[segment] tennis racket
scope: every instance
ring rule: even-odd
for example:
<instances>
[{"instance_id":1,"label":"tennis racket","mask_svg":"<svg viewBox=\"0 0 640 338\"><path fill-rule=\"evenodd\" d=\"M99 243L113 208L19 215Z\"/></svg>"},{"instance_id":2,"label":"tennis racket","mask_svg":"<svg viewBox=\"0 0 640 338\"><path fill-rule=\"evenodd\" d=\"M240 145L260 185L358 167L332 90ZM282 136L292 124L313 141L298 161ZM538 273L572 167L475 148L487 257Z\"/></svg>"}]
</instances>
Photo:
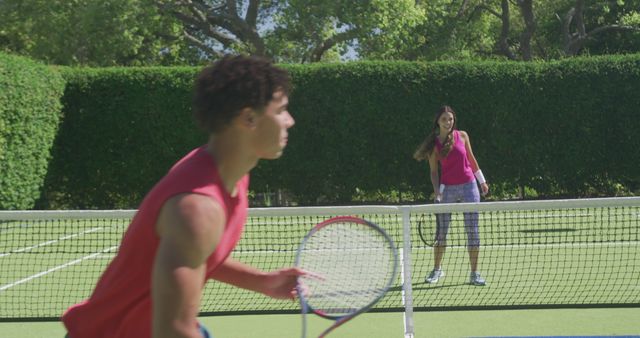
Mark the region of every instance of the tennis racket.
<instances>
[{"instance_id":1,"label":"tennis racket","mask_svg":"<svg viewBox=\"0 0 640 338\"><path fill-rule=\"evenodd\" d=\"M418 218L417 225L418 233L420 238L424 244L430 247L434 246L436 239L436 235L438 227L439 218L440 218L439 214L421 214Z\"/></svg>"},{"instance_id":2,"label":"tennis racket","mask_svg":"<svg viewBox=\"0 0 640 338\"><path fill-rule=\"evenodd\" d=\"M397 250L392 240L385 231L375 224L356 217L345 216L332 218L316 225L304 238L298 249L295 265L309 273L298 278L297 290L302 312L302 338L306 337L307 330L306 317L309 312L334 321L330 327L320 334L320 338L324 337L336 328L358 315L367 311L384 296L396 279L398 264Z\"/></svg>"},{"instance_id":3,"label":"tennis racket","mask_svg":"<svg viewBox=\"0 0 640 338\"><path fill-rule=\"evenodd\" d=\"M419 236L423 243L428 246L433 247L436 241L436 237L438 237L438 225L439 225L441 216L438 214L426 214L422 213L418 219L417 227ZM439 184L439 191L442 195L446 187L444 184ZM436 199L434 203L440 203L440 199Z\"/></svg>"}]
</instances>

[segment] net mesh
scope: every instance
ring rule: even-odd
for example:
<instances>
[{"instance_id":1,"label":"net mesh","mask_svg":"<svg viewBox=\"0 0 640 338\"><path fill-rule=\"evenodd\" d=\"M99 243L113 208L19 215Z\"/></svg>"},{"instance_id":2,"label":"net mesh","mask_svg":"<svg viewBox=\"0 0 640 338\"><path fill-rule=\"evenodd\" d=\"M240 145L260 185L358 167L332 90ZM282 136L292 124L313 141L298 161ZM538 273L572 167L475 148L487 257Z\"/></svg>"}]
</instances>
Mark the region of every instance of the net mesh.
<instances>
[{"instance_id":1,"label":"net mesh","mask_svg":"<svg viewBox=\"0 0 640 338\"><path fill-rule=\"evenodd\" d=\"M338 221L318 229L306 239L304 246L297 258L297 266L315 275L302 276L303 294L308 305L328 316L342 316L356 312L363 308L368 307L382 295L395 277L396 267L396 256L395 249L382 233L362 223L350 221Z\"/></svg>"},{"instance_id":2,"label":"net mesh","mask_svg":"<svg viewBox=\"0 0 640 338\"><path fill-rule=\"evenodd\" d=\"M412 302L415 310L521 308L581 306L640 306L640 198L609 198L584 200L506 202L468 204L401 206L315 207L251 209L244 235L233 254L234 258L267 271L294 265L296 248L304 236L315 224L334 216L357 216L378 224L391 236L399 250L410 250L400 268L411 272ZM117 251L119 243L134 211L31 211L23 212L1 211L0 216L0 320L56 320L67 307L88 297L101 273ZM201 311L203 315L266 313L294 313L299 311L299 304L271 298L212 281L206 285ZM469 285L469 260L464 218L465 213L477 213L480 238L479 270L488 283L483 287ZM450 223L442 267L447 275L436 284L427 284L424 280L433 267L433 238L435 234L436 214L450 214ZM373 311L404 311L401 276L388 293L375 307ZM410 243L403 243L403 226L405 219L409 225Z\"/></svg>"}]
</instances>

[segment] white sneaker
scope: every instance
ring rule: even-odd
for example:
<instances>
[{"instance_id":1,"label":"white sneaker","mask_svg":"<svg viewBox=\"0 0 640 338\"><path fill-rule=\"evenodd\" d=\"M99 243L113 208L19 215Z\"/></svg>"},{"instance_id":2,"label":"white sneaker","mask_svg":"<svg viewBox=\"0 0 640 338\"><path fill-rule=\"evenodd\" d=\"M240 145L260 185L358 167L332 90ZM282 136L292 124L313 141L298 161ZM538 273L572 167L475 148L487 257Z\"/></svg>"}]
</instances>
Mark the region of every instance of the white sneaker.
<instances>
[{"instance_id":1,"label":"white sneaker","mask_svg":"<svg viewBox=\"0 0 640 338\"><path fill-rule=\"evenodd\" d=\"M486 283L485 279L482 278L479 272L471 272L470 277L470 284L477 286L482 286L486 285Z\"/></svg>"},{"instance_id":2,"label":"white sneaker","mask_svg":"<svg viewBox=\"0 0 640 338\"><path fill-rule=\"evenodd\" d=\"M435 269L433 270L432 270L428 277L425 279L426 283L436 283L440 280L439 279L444 277L445 275L442 269Z\"/></svg>"}]
</instances>

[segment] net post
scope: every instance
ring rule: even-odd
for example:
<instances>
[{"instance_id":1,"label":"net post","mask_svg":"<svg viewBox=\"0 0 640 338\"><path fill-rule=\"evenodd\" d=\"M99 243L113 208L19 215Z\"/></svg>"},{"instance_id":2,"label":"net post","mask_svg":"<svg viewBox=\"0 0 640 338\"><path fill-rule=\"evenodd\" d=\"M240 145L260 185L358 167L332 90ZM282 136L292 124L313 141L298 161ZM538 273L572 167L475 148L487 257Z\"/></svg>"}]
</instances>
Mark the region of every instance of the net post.
<instances>
[{"instance_id":1,"label":"net post","mask_svg":"<svg viewBox=\"0 0 640 338\"><path fill-rule=\"evenodd\" d=\"M403 231L403 243L400 256L401 260L401 268L402 298L405 311L403 315L404 321L404 338L414 338L413 308L413 304L411 268L411 230L410 221L411 211L410 207L399 207L402 213Z\"/></svg>"}]
</instances>

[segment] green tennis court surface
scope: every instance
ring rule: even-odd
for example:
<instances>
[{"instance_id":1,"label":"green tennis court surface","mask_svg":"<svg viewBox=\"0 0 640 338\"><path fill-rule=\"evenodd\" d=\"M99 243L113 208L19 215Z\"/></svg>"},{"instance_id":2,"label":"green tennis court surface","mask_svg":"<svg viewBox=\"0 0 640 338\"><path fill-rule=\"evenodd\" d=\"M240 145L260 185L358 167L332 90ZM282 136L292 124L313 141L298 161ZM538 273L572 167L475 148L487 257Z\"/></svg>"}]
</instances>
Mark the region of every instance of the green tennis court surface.
<instances>
[{"instance_id":1,"label":"green tennis court surface","mask_svg":"<svg viewBox=\"0 0 640 338\"><path fill-rule=\"evenodd\" d=\"M416 313L416 338L445 337L524 337L539 336L543 337L562 336L640 336L640 309L635 309L577 309L531 310L467 311L425 312ZM279 338L300 337L300 315L244 315L238 316L204 317L200 319L217 338ZM372 338L403 338L402 313L368 313L335 330L329 337ZM15 338L62 338L65 330L59 322L45 322L43 323L0 323L0 337ZM329 324L328 320L311 317L311 333L317 333Z\"/></svg>"},{"instance_id":2,"label":"green tennis court surface","mask_svg":"<svg viewBox=\"0 0 640 338\"><path fill-rule=\"evenodd\" d=\"M417 319L425 315L423 311L448 310L443 312L428 312L428 316L455 313L449 310L566 308L582 308L576 312L590 311L589 307L636 307L632 309L612 309L607 311L636 311L640 304L640 198L561 202L535 201L517 203L482 203L473 210L479 214L481 239L480 270L487 281L487 286L477 287L468 284L469 267L463 218L469 206L461 205L445 209L453 215L443 266L447 276L436 284L425 284L424 279L433 266L433 250L420 239L417 228L418 218L427 223L424 237L433 236L436 212L441 214L443 206L383 206L308 208L276 208L252 210L244 236L234 254L236 258L267 270L292 265L298 243L307 231L318 222L334 215L356 215L378 223L392 236L403 256L403 272L390 292L373 310L393 312L368 314L366 318L393 318L393 331L402 334L404 303L411 300ZM113 256L133 211L101 211L97 212L64 212L22 213L0 212L0 321L31 320L55 320L69 306L88 296L105 266ZM296 314L299 310L298 303L276 300L211 281L205 291L201 312L208 315L265 314L256 318L287 318L287 315L265 316L274 313ZM416 320L416 336L421 337L425 330L433 330L430 320ZM411 274L411 290L402 291L402 279ZM233 318L251 318L221 316L210 319L222 323ZM569 331L543 333L547 335L577 335ZM475 311L460 311L457 316L464 319ZM503 315L521 311L482 311ZM536 336L536 332L522 332L515 335ZM484 334L507 336L509 332ZM617 326L626 327L619 321L613 321ZM601 325L607 325L604 320L596 319ZM633 334L627 330L618 334ZM296 319L291 325L300 325ZM410 242L403 241L407 234Z\"/></svg>"}]
</instances>

